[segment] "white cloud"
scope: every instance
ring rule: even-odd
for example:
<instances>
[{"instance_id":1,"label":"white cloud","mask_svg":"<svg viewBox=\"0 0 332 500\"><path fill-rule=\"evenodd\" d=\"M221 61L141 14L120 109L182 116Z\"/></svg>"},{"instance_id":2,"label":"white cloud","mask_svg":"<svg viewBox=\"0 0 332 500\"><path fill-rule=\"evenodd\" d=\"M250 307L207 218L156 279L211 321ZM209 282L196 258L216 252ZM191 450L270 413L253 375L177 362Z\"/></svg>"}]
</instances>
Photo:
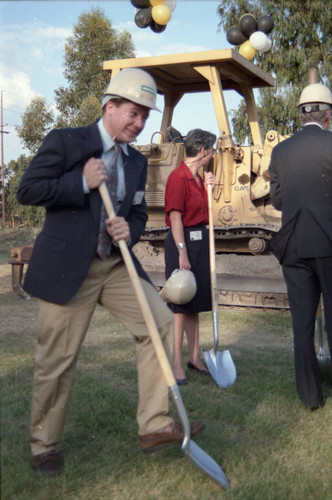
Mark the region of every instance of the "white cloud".
<instances>
[{"instance_id":1,"label":"white cloud","mask_svg":"<svg viewBox=\"0 0 332 500\"><path fill-rule=\"evenodd\" d=\"M35 29L35 23L34 26L34 35L38 37L39 38L52 39L56 39L62 41L66 41L68 37L72 35L73 32L72 29L52 26L46 26L42 25Z\"/></svg>"},{"instance_id":2,"label":"white cloud","mask_svg":"<svg viewBox=\"0 0 332 500\"><path fill-rule=\"evenodd\" d=\"M45 71L54 71L54 66L58 69L61 65L64 45L67 39L72 33L72 29L54 27L40 23L27 23L20 25L4 25L0 34L0 48L2 55L2 59L7 68L15 67L26 73Z\"/></svg>"},{"instance_id":3,"label":"white cloud","mask_svg":"<svg viewBox=\"0 0 332 500\"><path fill-rule=\"evenodd\" d=\"M5 106L8 107L19 104L22 108L26 106L36 94L31 88L31 81L29 75L23 72L10 67L4 65L0 63L0 88L4 91L5 99Z\"/></svg>"},{"instance_id":4,"label":"white cloud","mask_svg":"<svg viewBox=\"0 0 332 500\"><path fill-rule=\"evenodd\" d=\"M3 25L0 35L0 49L2 56L2 61L0 65L0 88L3 92L4 108L4 121L7 125L6 130L11 132L5 136L4 155L7 162L27 152L22 147L14 127L21 124L21 117L26 107L36 95L43 95L48 103L53 107L54 89L63 83L62 62L64 51L64 45L68 37L72 35L72 29L53 26L37 21L33 23L24 23L19 25L11 24Z\"/></svg>"},{"instance_id":5,"label":"white cloud","mask_svg":"<svg viewBox=\"0 0 332 500\"><path fill-rule=\"evenodd\" d=\"M15 41L20 43L23 42L27 45L35 43L36 40L50 39L64 41L72 34L72 29L52 26L42 23L35 22L33 23L26 23L18 25L13 24L9 25L2 25L2 31L0 36L0 40Z\"/></svg>"},{"instance_id":6,"label":"white cloud","mask_svg":"<svg viewBox=\"0 0 332 500\"><path fill-rule=\"evenodd\" d=\"M11 160L16 159L22 154L29 153L22 146L21 142L16 133L15 127L21 124L21 117L27 105L36 94L31 87L30 77L24 72L11 68L6 67L0 63L0 88L3 92L3 115L4 131L9 132L8 134L4 134L3 141L4 161L7 165Z\"/></svg>"}]
</instances>

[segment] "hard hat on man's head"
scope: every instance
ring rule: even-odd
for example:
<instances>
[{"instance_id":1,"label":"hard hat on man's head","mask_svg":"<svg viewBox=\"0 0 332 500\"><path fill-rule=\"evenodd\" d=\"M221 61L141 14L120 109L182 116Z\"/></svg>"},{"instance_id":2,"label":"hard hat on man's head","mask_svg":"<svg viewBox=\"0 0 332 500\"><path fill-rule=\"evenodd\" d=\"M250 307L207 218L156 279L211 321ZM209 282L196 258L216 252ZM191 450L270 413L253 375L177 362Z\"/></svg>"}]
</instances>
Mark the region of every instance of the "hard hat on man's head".
<instances>
[{"instance_id":1,"label":"hard hat on man's head","mask_svg":"<svg viewBox=\"0 0 332 500\"><path fill-rule=\"evenodd\" d=\"M313 111L317 111L332 110L332 95L330 90L325 86L321 84L317 83L313 83L304 88L301 94L299 102L300 111L303 113L308 113Z\"/></svg>"},{"instance_id":2,"label":"hard hat on man's head","mask_svg":"<svg viewBox=\"0 0 332 500\"><path fill-rule=\"evenodd\" d=\"M127 68L122 70L113 77L108 86L104 94L102 101L102 108L110 99L117 97L121 97L138 104L154 110L161 111L156 107L157 87L155 81L149 73L137 68Z\"/></svg>"},{"instance_id":3,"label":"hard hat on man's head","mask_svg":"<svg viewBox=\"0 0 332 500\"><path fill-rule=\"evenodd\" d=\"M180 305L185 304L192 300L195 295L197 290L197 286L194 274L188 270L175 270L166 282L164 288L161 290L160 295L165 302L171 302Z\"/></svg>"}]
</instances>

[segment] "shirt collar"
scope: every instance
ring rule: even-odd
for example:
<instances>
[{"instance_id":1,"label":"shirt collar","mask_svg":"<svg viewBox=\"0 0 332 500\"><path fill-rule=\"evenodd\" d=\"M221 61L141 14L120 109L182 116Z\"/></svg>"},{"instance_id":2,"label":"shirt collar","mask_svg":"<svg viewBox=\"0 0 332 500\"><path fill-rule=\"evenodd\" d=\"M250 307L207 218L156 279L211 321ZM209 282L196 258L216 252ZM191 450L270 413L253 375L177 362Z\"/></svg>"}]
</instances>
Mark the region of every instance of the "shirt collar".
<instances>
[{"instance_id":1,"label":"shirt collar","mask_svg":"<svg viewBox=\"0 0 332 500\"><path fill-rule=\"evenodd\" d=\"M183 171L187 179L195 181L193 180L195 180L192 172L189 167L185 162L186 161L181 161L180 166L180 167ZM200 178L200 182L199 180L200 184L202 180L203 183L203 181L200 175L198 173L198 177Z\"/></svg>"},{"instance_id":2,"label":"shirt collar","mask_svg":"<svg viewBox=\"0 0 332 500\"><path fill-rule=\"evenodd\" d=\"M181 161L180 166L180 167L183 171L185 175L188 179L194 179L193 175L190 169L186 163L184 162L186 161Z\"/></svg>"},{"instance_id":3,"label":"shirt collar","mask_svg":"<svg viewBox=\"0 0 332 500\"><path fill-rule=\"evenodd\" d=\"M309 123L305 123L304 126L315 125L319 127L323 130L324 130L323 126L320 124L316 122L307 122Z\"/></svg>"},{"instance_id":4,"label":"shirt collar","mask_svg":"<svg viewBox=\"0 0 332 500\"><path fill-rule=\"evenodd\" d=\"M98 121L97 125L101 136L101 138L103 147L103 151L105 152L113 148L115 144L115 142L110 136L107 132L104 126L102 118ZM128 150L128 144L126 143L122 143L118 144L121 148L124 154L129 155Z\"/></svg>"}]
</instances>

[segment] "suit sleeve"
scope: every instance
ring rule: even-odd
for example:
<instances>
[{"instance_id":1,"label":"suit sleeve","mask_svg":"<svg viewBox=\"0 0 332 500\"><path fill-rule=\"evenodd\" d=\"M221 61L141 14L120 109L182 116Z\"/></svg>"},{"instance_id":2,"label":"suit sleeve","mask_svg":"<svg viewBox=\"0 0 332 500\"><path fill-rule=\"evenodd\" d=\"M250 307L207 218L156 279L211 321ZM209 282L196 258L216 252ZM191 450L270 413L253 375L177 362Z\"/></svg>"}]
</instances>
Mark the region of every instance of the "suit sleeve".
<instances>
[{"instance_id":1,"label":"suit sleeve","mask_svg":"<svg viewBox=\"0 0 332 500\"><path fill-rule=\"evenodd\" d=\"M278 171L276 167L276 157L275 150L272 151L271 159L269 167L270 183L270 197L272 205L278 210L282 210L282 198L280 182Z\"/></svg>"},{"instance_id":2,"label":"suit sleeve","mask_svg":"<svg viewBox=\"0 0 332 500\"><path fill-rule=\"evenodd\" d=\"M24 205L30 205L43 206L47 208L58 206L81 206L85 204L86 200L83 189L82 166L77 156L77 162L72 163L70 170L66 170L66 158L67 156L64 142L66 138L60 134L59 130L54 130L46 136L42 145L23 176L18 189L17 197L19 202ZM75 149L75 143L73 143L71 148Z\"/></svg>"}]
</instances>

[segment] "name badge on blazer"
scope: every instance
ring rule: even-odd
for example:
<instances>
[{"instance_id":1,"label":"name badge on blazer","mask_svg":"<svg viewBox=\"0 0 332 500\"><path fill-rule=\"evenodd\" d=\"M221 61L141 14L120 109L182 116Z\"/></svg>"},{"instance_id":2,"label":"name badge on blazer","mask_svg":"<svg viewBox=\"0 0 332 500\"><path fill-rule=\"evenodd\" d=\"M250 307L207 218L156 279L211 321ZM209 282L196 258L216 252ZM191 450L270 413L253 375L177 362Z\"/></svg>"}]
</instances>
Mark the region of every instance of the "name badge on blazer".
<instances>
[{"instance_id":1,"label":"name badge on blazer","mask_svg":"<svg viewBox=\"0 0 332 500\"><path fill-rule=\"evenodd\" d=\"M133 205L137 205L142 203L145 192L143 191L136 191L136 192L133 199Z\"/></svg>"}]
</instances>

